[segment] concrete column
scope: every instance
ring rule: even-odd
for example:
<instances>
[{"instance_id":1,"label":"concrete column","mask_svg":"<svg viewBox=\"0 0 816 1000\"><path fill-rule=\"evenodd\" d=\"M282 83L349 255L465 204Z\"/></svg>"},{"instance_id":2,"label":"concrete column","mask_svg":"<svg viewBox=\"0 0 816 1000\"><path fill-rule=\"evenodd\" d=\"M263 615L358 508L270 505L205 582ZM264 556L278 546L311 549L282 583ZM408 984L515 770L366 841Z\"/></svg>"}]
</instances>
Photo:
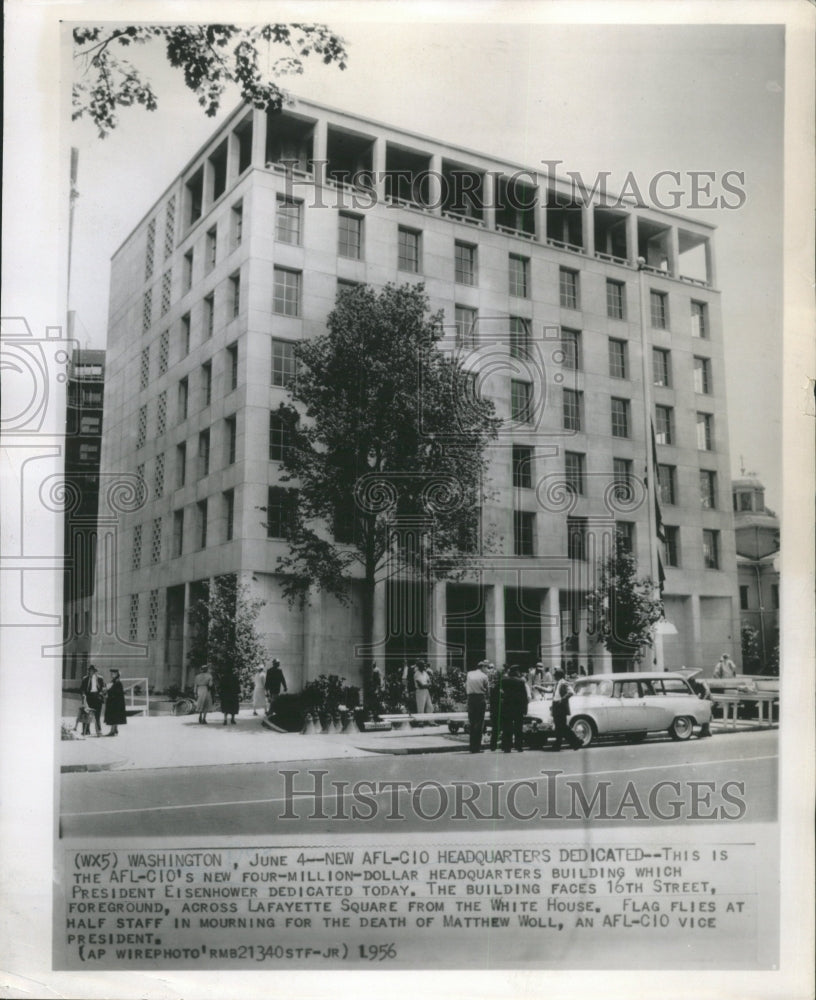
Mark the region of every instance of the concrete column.
<instances>
[{"instance_id":1,"label":"concrete column","mask_svg":"<svg viewBox=\"0 0 816 1000\"><path fill-rule=\"evenodd\" d=\"M385 139L381 137L377 137L374 141L372 151L372 167L374 175L374 187L378 203L383 203L385 196L386 148L386 143Z\"/></svg>"},{"instance_id":2,"label":"concrete column","mask_svg":"<svg viewBox=\"0 0 816 1000\"><path fill-rule=\"evenodd\" d=\"M190 595L190 582L184 583L184 601L183 614L182 637L182 656L181 679L180 684L183 691L187 686L188 660L187 661L190 639L189 611L191 602Z\"/></svg>"},{"instance_id":3,"label":"concrete column","mask_svg":"<svg viewBox=\"0 0 816 1000\"><path fill-rule=\"evenodd\" d=\"M313 133L313 143L312 156L314 168L314 173L315 183L320 186L325 185L327 152L327 123L325 119L319 119L315 125Z\"/></svg>"},{"instance_id":4,"label":"concrete column","mask_svg":"<svg viewBox=\"0 0 816 1000\"><path fill-rule=\"evenodd\" d=\"M429 188L428 195L433 214L440 215L442 210L442 203L444 191L442 179L442 159L441 154L432 154L430 161L430 167Z\"/></svg>"},{"instance_id":5,"label":"concrete column","mask_svg":"<svg viewBox=\"0 0 816 1000\"><path fill-rule=\"evenodd\" d=\"M435 581L430 584L428 598L428 609L427 658L432 669L445 673L447 666L446 598L447 594L447 585L445 581Z\"/></svg>"},{"instance_id":6,"label":"concrete column","mask_svg":"<svg viewBox=\"0 0 816 1000\"><path fill-rule=\"evenodd\" d=\"M706 239L704 245L707 280L710 287L717 288L717 279L713 244L711 239Z\"/></svg>"},{"instance_id":7,"label":"concrete column","mask_svg":"<svg viewBox=\"0 0 816 1000\"><path fill-rule=\"evenodd\" d=\"M668 246L669 272L673 277L678 278L680 275L679 266L680 268L679 255L679 234L676 226L671 226L669 230Z\"/></svg>"},{"instance_id":8,"label":"concrete column","mask_svg":"<svg viewBox=\"0 0 816 1000\"><path fill-rule=\"evenodd\" d=\"M702 641L701 616L700 598L698 594L692 594L690 599L691 607L693 654L686 662L692 665L701 667L705 671L710 671L712 665L706 664L703 660L701 645Z\"/></svg>"},{"instance_id":9,"label":"concrete column","mask_svg":"<svg viewBox=\"0 0 816 1000\"><path fill-rule=\"evenodd\" d=\"M582 225L583 245L584 253L589 257L594 257L595 251L594 210L593 205L582 205L581 209L582 217Z\"/></svg>"},{"instance_id":10,"label":"concrete column","mask_svg":"<svg viewBox=\"0 0 816 1000\"><path fill-rule=\"evenodd\" d=\"M496 220L497 178L493 172L487 171L484 176L484 191L485 205L483 215L483 220L488 230L495 230Z\"/></svg>"},{"instance_id":11,"label":"concrete column","mask_svg":"<svg viewBox=\"0 0 816 1000\"><path fill-rule=\"evenodd\" d=\"M553 669L560 666L561 654L560 594L558 588L550 587L541 594L540 605L541 651L540 658L546 667Z\"/></svg>"},{"instance_id":12,"label":"concrete column","mask_svg":"<svg viewBox=\"0 0 816 1000\"><path fill-rule=\"evenodd\" d=\"M506 659L504 601L504 584L497 584L485 586L485 620L486 656L488 660L493 662L497 668L501 668Z\"/></svg>"},{"instance_id":13,"label":"concrete column","mask_svg":"<svg viewBox=\"0 0 816 1000\"><path fill-rule=\"evenodd\" d=\"M251 163L253 167L261 167L265 166L266 142L267 136L267 119L266 112L261 110L255 109L253 113L253 123Z\"/></svg>"},{"instance_id":14,"label":"concrete column","mask_svg":"<svg viewBox=\"0 0 816 1000\"><path fill-rule=\"evenodd\" d=\"M373 626L373 642L374 650L367 654L368 658L375 659L382 665L385 652L385 645L388 624L387 617L387 581L383 580L375 584L374 597Z\"/></svg>"},{"instance_id":15,"label":"concrete column","mask_svg":"<svg viewBox=\"0 0 816 1000\"><path fill-rule=\"evenodd\" d=\"M535 217L536 237L539 242L545 243L547 238L547 189L546 184L539 176L539 182L537 192L538 199L535 211Z\"/></svg>"},{"instance_id":16,"label":"concrete column","mask_svg":"<svg viewBox=\"0 0 816 1000\"><path fill-rule=\"evenodd\" d=\"M627 257L630 262L635 263L639 254L638 253L637 218L634 212L630 212L626 217L626 235Z\"/></svg>"}]
</instances>

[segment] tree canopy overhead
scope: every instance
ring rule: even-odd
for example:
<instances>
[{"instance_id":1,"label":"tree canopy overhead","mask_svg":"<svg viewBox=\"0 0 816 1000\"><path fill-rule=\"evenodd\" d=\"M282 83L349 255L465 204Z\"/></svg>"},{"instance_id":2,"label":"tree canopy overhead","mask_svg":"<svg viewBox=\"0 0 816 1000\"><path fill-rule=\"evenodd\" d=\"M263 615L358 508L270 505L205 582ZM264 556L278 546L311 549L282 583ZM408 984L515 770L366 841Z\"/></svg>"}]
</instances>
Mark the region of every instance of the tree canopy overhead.
<instances>
[{"instance_id":1,"label":"tree canopy overhead","mask_svg":"<svg viewBox=\"0 0 816 1000\"><path fill-rule=\"evenodd\" d=\"M431 315L423 285L388 285L378 292L365 284L341 289L327 323L327 333L295 346L296 374L288 389L293 404L284 402L276 413L290 443L282 452L283 481L296 481L288 532L289 552L279 560L288 599L297 601L311 583L347 601L350 576L363 577L363 624L366 642L371 639L374 584L407 570L413 579L455 575L476 551L489 443L496 436L499 424L491 403L474 397L471 378L458 360L443 353L437 345L443 334L441 313ZM399 525L416 525L416 530L400 531Z\"/></svg>"},{"instance_id":2,"label":"tree canopy overhead","mask_svg":"<svg viewBox=\"0 0 816 1000\"><path fill-rule=\"evenodd\" d=\"M313 56L342 70L346 65L347 55L344 40L324 25L294 23L240 27L228 24L96 26L78 27L73 30L74 59L79 67L80 78L72 85L73 120L88 116L97 127L101 138L117 128L119 109L139 105L150 111L157 110L158 99L150 81L137 66L123 56L122 49L133 50L152 42L164 42L167 62L182 71L186 86L194 92L208 117L217 114L223 94L229 84L237 84L244 100L260 109L281 109L289 95L276 81L278 77L303 73L303 60ZM268 46L270 50L269 70L261 70L261 51ZM281 46L282 55L271 59L272 46Z\"/></svg>"}]
</instances>

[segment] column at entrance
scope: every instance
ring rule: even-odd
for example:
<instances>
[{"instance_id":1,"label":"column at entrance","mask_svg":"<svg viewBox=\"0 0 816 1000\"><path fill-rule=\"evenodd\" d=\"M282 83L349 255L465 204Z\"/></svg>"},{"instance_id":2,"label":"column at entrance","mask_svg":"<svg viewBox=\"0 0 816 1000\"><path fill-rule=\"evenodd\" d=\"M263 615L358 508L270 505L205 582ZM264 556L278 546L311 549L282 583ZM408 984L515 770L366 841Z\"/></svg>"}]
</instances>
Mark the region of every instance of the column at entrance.
<instances>
[{"instance_id":1,"label":"column at entrance","mask_svg":"<svg viewBox=\"0 0 816 1000\"><path fill-rule=\"evenodd\" d=\"M560 666L561 658L560 592L558 588L551 587L542 592L540 605L541 625L540 658L546 668L553 670Z\"/></svg>"},{"instance_id":2,"label":"column at entrance","mask_svg":"<svg viewBox=\"0 0 816 1000\"><path fill-rule=\"evenodd\" d=\"M429 584L428 606L427 651L427 658L432 669L445 672L447 667L447 629L446 625L447 603L447 583L443 581L434 581Z\"/></svg>"},{"instance_id":3,"label":"column at entrance","mask_svg":"<svg viewBox=\"0 0 816 1000\"><path fill-rule=\"evenodd\" d=\"M486 657L500 669L506 661L505 628L505 615L504 584L497 584L485 587L485 619Z\"/></svg>"}]
</instances>

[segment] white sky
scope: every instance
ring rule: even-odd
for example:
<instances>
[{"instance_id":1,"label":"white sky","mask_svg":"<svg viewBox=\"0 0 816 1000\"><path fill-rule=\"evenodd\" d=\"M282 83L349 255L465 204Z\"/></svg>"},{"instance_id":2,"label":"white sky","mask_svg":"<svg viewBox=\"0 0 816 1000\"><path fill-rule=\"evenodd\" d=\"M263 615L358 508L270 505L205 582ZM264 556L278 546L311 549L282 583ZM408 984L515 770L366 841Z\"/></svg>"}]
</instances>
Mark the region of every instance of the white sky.
<instances>
[{"instance_id":1,"label":"white sky","mask_svg":"<svg viewBox=\"0 0 816 1000\"><path fill-rule=\"evenodd\" d=\"M575 169L590 179L599 171L611 171L610 189L618 188L631 170L646 195L650 178L659 170L744 172L745 204L737 210L688 208L688 193L680 212L718 226L715 242L724 327L732 471L738 475L741 460L765 480L769 506L781 500L780 389L781 384L784 31L780 26L611 25L347 23L327 5L318 15L348 42L349 64L345 72L306 61L305 74L288 82L293 94L532 166L545 159L564 161L558 172ZM207 119L177 73L166 67L160 51L130 51L147 68L159 95L159 111L123 110L119 129L102 141L89 124L75 123L67 130L70 144L80 148L79 198L75 219L71 306L77 313L76 335L84 347L104 346L110 256L185 163L223 118ZM223 102L226 114L238 103L235 93ZM718 179L711 192L723 193Z\"/></svg>"}]
</instances>

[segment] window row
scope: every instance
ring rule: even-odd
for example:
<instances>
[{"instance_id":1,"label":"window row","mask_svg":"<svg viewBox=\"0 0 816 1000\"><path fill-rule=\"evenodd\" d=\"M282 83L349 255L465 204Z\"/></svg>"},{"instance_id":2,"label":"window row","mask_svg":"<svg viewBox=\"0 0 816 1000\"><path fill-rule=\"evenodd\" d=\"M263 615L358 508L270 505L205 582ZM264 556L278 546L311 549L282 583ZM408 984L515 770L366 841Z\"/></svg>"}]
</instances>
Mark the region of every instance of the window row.
<instances>
[{"instance_id":1,"label":"window row","mask_svg":"<svg viewBox=\"0 0 816 1000\"><path fill-rule=\"evenodd\" d=\"M222 492L218 498L212 497L204 499L191 506L176 509L173 514L171 549L170 558L178 558L187 551L204 549L209 545L220 544L233 540L235 531L235 493L233 488ZM186 537L185 530L189 533Z\"/></svg>"}]
</instances>

